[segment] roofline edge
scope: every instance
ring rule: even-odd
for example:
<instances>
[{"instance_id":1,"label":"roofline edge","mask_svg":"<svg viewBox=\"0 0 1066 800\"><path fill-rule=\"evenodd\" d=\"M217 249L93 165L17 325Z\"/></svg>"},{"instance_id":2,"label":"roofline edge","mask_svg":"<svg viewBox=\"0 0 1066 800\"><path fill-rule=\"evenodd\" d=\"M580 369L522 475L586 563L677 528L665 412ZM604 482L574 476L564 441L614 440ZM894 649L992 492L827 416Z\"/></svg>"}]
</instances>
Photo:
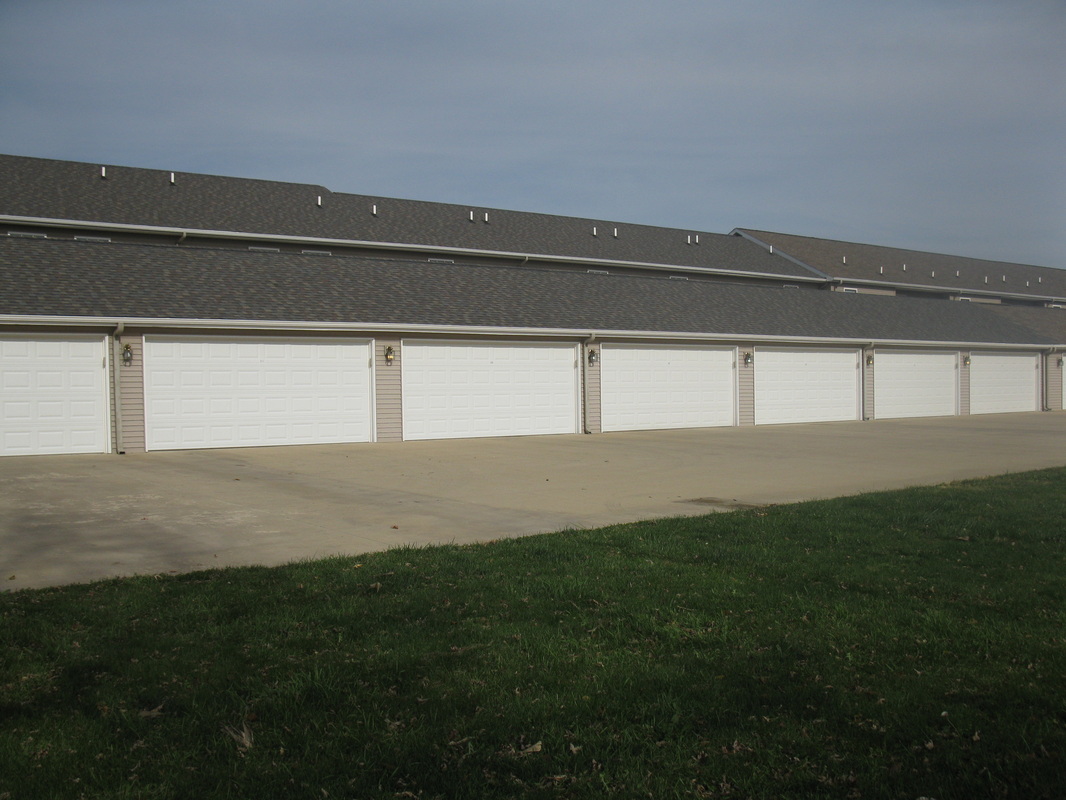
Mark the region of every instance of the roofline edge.
<instances>
[{"instance_id":1,"label":"roofline edge","mask_svg":"<svg viewBox=\"0 0 1066 800\"><path fill-rule=\"evenodd\" d=\"M926 340L882 339L866 337L813 337L726 333L716 334L695 332L622 330L591 328L544 328L355 322L329 322L266 320L239 320L180 318L97 317L32 315L0 315L0 326L33 325L121 328L168 327L197 329L303 331L315 332L388 333L519 336L528 337L563 336L585 339L678 339L713 342L743 343L752 342L845 345L857 347L870 346L949 347L995 349L1052 351L1066 347L1066 343L1014 343Z\"/></svg>"},{"instance_id":2,"label":"roofline edge","mask_svg":"<svg viewBox=\"0 0 1066 800\"><path fill-rule=\"evenodd\" d=\"M798 282L824 283L822 279L808 277L725 269L690 265L616 260L468 248L329 238L171 227L18 216L0 214L0 222L68 228L83 228L134 233L148 233L181 237L193 236L223 239L242 239L299 244L333 245L397 251L407 250L423 253L441 253L515 259L525 261L530 259L555 263L568 263L592 266L610 266L668 271L677 271Z\"/></svg>"}]
</instances>

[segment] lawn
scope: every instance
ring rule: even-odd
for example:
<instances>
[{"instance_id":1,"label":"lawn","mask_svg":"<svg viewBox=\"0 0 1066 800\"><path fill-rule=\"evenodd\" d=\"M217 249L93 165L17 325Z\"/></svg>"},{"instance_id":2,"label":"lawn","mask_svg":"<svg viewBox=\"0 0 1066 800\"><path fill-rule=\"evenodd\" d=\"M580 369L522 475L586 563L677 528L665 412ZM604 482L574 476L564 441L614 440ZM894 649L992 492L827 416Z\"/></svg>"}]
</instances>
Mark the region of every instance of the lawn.
<instances>
[{"instance_id":1,"label":"lawn","mask_svg":"<svg viewBox=\"0 0 1066 800\"><path fill-rule=\"evenodd\" d=\"M268 568L225 569L178 576L137 578L0 594L0 798L316 798L603 797L1062 798L1066 785L1066 469L924 488L507 540L476 546L411 549Z\"/></svg>"}]
</instances>

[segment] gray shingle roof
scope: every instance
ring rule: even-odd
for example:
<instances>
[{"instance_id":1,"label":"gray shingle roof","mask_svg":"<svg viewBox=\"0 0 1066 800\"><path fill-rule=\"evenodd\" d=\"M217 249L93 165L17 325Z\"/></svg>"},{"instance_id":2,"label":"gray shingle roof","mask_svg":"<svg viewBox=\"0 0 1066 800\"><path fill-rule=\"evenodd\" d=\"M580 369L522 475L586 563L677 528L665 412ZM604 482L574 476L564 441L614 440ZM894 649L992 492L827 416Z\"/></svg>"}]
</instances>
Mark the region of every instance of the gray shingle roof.
<instances>
[{"instance_id":1,"label":"gray shingle roof","mask_svg":"<svg viewBox=\"0 0 1066 800\"><path fill-rule=\"evenodd\" d=\"M988 292L1003 294L1066 298L1066 270L1054 268L979 259L747 229L738 230L834 278L934 287L946 290L956 289L961 292Z\"/></svg>"},{"instance_id":2,"label":"gray shingle roof","mask_svg":"<svg viewBox=\"0 0 1066 800\"><path fill-rule=\"evenodd\" d=\"M650 331L678 333L921 341L1053 344L1066 341L1065 337L978 305L905 297L883 297L732 283L491 266L443 265L419 261L251 252L242 250L80 242L65 240L0 239L0 315L26 315L346 323L369 328L375 324L519 327L598 331ZM1066 313L1055 309L1031 309L1053 315Z\"/></svg>"},{"instance_id":3,"label":"gray shingle roof","mask_svg":"<svg viewBox=\"0 0 1066 800\"><path fill-rule=\"evenodd\" d=\"M169 172L107 165L104 179L100 165L0 155L0 214L17 216L189 229L349 240L684 266L810 279L811 273L736 236L477 207L336 193L321 186L183 173Z\"/></svg>"}]
</instances>

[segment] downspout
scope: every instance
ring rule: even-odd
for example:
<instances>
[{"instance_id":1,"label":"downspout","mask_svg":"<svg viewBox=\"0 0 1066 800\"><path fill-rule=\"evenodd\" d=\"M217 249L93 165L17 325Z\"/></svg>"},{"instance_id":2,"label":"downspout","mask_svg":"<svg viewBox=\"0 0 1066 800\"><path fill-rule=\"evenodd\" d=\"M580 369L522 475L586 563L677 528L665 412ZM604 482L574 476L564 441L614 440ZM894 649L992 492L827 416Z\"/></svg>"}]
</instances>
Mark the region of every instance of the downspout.
<instances>
[{"instance_id":1,"label":"downspout","mask_svg":"<svg viewBox=\"0 0 1066 800\"><path fill-rule=\"evenodd\" d=\"M124 455L124 434L122 413L120 371L122 367L121 350L121 336L124 330L124 323L120 321L116 325L112 340L112 393L114 408L116 435L116 452Z\"/></svg>"}]
</instances>

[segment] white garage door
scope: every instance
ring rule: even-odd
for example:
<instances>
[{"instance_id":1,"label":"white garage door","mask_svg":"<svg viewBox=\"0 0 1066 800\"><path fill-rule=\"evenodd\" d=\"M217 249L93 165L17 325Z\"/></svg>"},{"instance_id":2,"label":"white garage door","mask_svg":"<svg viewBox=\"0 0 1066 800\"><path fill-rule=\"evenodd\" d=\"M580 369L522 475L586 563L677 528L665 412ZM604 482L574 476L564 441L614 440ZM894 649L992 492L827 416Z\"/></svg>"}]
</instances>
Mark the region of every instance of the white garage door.
<instances>
[{"instance_id":1,"label":"white garage door","mask_svg":"<svg viewBox=\"0 0 1066 800\"><path fill-rule=\"evenodd\" d=\"M109 400L106 339L100 336L48 336L32 337L0 336L0 455L16 455L108 452L110 448Z\"/></svg>"},{"instance_id":2,"label":"white garage door","mask_svg":"<svg viewBox=\"0 0 1066 800\"><path fill-rule=\"evenodd\" d=\"M854 420L859 418L860 400L860 385L859 354L857 350L759 349L754 354L755 386L755 423L762 424Z\"/></svg>"},{"instance_id":3,"label":"white garage door","mask_svg":"<svg viewBox=\"0 0 1066 800\"><path fill-rule=\"evenodd\" d=\"M735 348L719 348L646 345L606 345L601 346L601 400L602 430L608 431L730 426L735 424L736 395L735 384Z\"/></svg>"},{"instance_id":4,"label":"white garage door","mask_svg":"<svg viewBox=\"0 0 1066 800\"><path fill-rule=\"evenodd\" d=\"M579 381L577 345L571 344L425 342L407 340L402 345L402 383L403 435L405 440L568 433L577 433L579 424Z\"/></svg>"},{"instance_id":5,"label":"white garage door","mask_svg":"<svg viewBox=\"0 0 1066 800\"><path fill-rule=\"evenodd\" d=\"M957 354L877 350L875 358L874 385L874 417L879 418L947 416L957 414L958 388Z\"/></svg>"},{"instance_id":6,"label":"white garage door","mask_svg":"<svg viewBox=\"0 0 1066 800\"><path fill-rule=\"evenodd\" d=\"M225 340L209 337L146 337L144 355L146 446L150 450L254 446L371 441L373 435L371 345L365 340L276 338Z\"/></svg>"},{"instance_id":7,"label":"white garage door","mask_svg":"<svg viewBox=\"0 0 1066 800\"><path fill-rule=\"evenodd\" d=\"M1038 355L1026 353L973 353L971 357L970 376L970 414L1035 411L1039 409L1039 387Z\"/></svg>"}]
</instances>

